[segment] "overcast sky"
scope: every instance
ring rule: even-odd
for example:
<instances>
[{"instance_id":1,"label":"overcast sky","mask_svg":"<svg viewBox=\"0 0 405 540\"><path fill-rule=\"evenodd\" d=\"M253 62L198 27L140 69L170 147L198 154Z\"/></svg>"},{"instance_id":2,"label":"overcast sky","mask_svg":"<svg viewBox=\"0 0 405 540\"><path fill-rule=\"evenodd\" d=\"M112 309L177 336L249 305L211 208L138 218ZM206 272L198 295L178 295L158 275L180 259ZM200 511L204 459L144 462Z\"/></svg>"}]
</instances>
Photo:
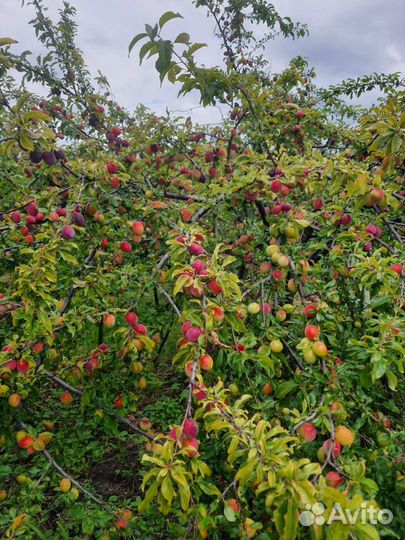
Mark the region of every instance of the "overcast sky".
<instances>
[{"instance_id":1,"label":"overcast sky","mask_svg":"<svg viewBox=\"0 0 405 540\"><path fill-rule=\"evenodd\" d=\"M198 60L207 65L220 64L221 56L213 34L212 19L207 19L202 8L196 9L189 0L70 0L76 8L79 28L78 43L93 74L99 69L110 81L112 92L118 101L132 110L139 102L160 113L166 108L184 110L198 106L198 95L177 98L177 88L167 82L161 87L152 61L139 65L136 49L128 59L128 45L132 37L144 29L144 23L155 23L163 12L170 10L180 12L185 19L171 21L166 28L169 37L174 37L180 30L189 32L193 41L208 43L209 47L201 50L198 54ZM345 78L376 72L388 73L398 71L405 72L405 1L400 0L273 0L281 14L308 25L310 37L294 41L280 39L271 43L268 51L273 71L277 71L287 64L292 57L299 54L308 58L311 65L315 67L320 85L327 85L338 82ZM19 41L18 50L31 50L35 55L41 51L32 29L28 24L34 13L31 6L21 7L21 0L0 0L0 36L12 37ZM219 111L198 108L193 110L193 118L198 121L219 121ZM53 16L62 4L62 0L44 0ZM362 103L369 103L376 96L368 96Z\"/></svg>"}]
</instances>

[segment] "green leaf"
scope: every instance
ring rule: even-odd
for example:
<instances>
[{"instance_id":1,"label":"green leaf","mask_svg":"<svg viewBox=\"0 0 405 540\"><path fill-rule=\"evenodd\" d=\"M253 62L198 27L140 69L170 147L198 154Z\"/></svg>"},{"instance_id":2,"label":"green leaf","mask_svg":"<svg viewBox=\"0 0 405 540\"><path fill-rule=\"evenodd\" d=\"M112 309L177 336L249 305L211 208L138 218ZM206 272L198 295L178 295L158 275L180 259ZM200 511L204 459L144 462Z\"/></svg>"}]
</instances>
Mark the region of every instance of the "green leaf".
<instances>
[{"instance_id":1,"label":"green leaf","mask_svg":"<svg viewBox=\"0 0 405 540\"><path fill-rule=\"evenodd\" d=\"M25 121L34 120L46 121L50 121L52 119L49 115L42 111L29 111L23 115L24 122Z\"/></svg>"},{"instance_id":2,"label":"green leaf","mask_svg":"<svg viewBox=\"0 0 405 540\"><path fill-rule=\"evenodd\" d=\"M142 335L138 335L137 337L143 342L148 352L151 352L154 348L156 344L155 343L152 339L146 336Z\"/></svg>"},{"instance_id":3,"label":"green leaf","mask_svg":"<svg viewBox=\"0 0 405 540\"><path fill-rule=\"evenodd\" d=\"M13 474L13 470L10 466L6 465L2 465L1 467L0 465L0 477L5 477Z\"/></svg>"},{"instance_id":4,"label":"green leaf","mask_svg":"<svg viewBox=\"0 0 405 540\"><path fill-rule=\"evenodd\" d=\"M304 228L308 227L312 224L307 220L303 219L295 219L294 221L299 225Z\"/></svg>"},{"instance_id":5,"label":"green leaf","mask_svg":"<svg viewBox=\"0 0 405 540\"><path fill-rule=\"evenodd\" d=\"M294 540L296 537L298 522L297 507L296 503L293 499L289 499L287 507L287 511L284 517L284 530L281 536L282 540Z\"/></svg>"},{"instance_id":6,"label":"green leaf","mask_svg":"<svg viewBox=\"0 0 405 540\"><path fill-rule=\"evenodd\" d=\"M350 530L350 526L346 525L339 521L334 521L327 529L326 540L335 540L337 539L342 540L346 540L349 538Z\"/></svg>"},{"instance_id":7,"label":"green leaf","mask_svg":"<svg viewBox=\"0 0 405 540\"><path fill-rule=\"evenodd\" d=\"M276 526L278 532L280 536L280 540L295 540L297 531L298 523L297 505L294 500L290 499L289 500L283 499L274 512L274 519Z\"/></svg>"},{"instance_id":8,"label":"green leaf","mask_svg":"<svg viewBox=\"0 0 405 540\"><path fill-rule=\"evenodd\" d=\"M89 405L91 401L92 397L89 392L85 392L81 397L80 404L81 404L81 408L83 409Z\"/></svg>"},{"instance_id":9,"label":"green leaf","mask_svg":"<svg viewBox=\"0 0 405 540\"><path fill-rule=\"evenodd\" d=\"M170 40L160 40L158 44L158 48L159 56L155 64L155 66L160 75L160 81L162 82L169 69L171 65L172 51L173 51L172 44Z\"/></svg>"},{"instance_id":10,"label":"green leaf","mask_svg":"<svg viewBox=\"0 0 405 540\"><path fill-rule=\"evenodd\" d=\"M163 497L167 500L170 505L172 501L175 494L173 486L171 479L169 475L167 475L164 479L161 486L161 490Z\"/></svg>"},{"instance_id":11,"label":"green leaf","mask_svg":"<svg viewBox=\"0 0 405 540\"><path fill-rule=\"evenodd\" d=\"M398 383L398 379L396 375L391 371L387 371L386 374L387 379L389 388L394 391L395 391Z\"/></svg>"},{"instance_id":12,"label":"green leaf","mask_svg":"<svg viewBox=\"0 0 405 540\"><path fill-rule=\"evenodd\" d=\"M47 540L46 536L39 530L36 526L29 522L28 523L27 521L26 526L34 532L39 540Z\"/></svg>"},{"instance_id":13,"label":"green leaf","mask_svg":"<svg viewBox=\"0 0 405 540\"><path fill-rule=\"evenodd\" d=\"M377 352L374 352L371 358L372 370L372 377L373 381L374 381L382 377L386 372L387 367L387 363L386 359L383 358L381 353L379 351L375 351Z\"/></svg>"},{"instance_id":14,"label":"green leaf","mask_svg":"<svg viewBox=\"0 0 405 540\"><path fill-rule=\"evenodd\" d=\"M19 141L22 148L28 151L30 151L34 150L34 146L32 141L28 135L28 134L23 132L20 134Z\"/></svg>"},{"instance_id":15,"label":"green leaf","mask_svg":"<svg viewBox=\"0 0 405 540\"><path fill-rule=\"evenodd\" d=\"M210 476L212 472L211 469L208 464L200 460L197 461L198 467L198 468L203 479L206 476Z\"/></svg>"},{"instance_id":16,"label":"green leaf","mask_svg":"<svg viewBox=\"0 0 405 540\"><path fill-rule=\"evenodd\" d=\"M357 178L348 185L348 197L350 198L354 196L355 195L362 195L366 193L367 189L367 180L365 176L361 175L360 174Z\"/></svg>"},{"instance_id":17,"label":"green leaf","mask_svg":"<svg viewBox=\"0 0 405 540\"><path fill-rule=\"evenodd\" d=\"M173 297L177 297L175 296L182 291L184 287L191 285L193 280L191 276L182 276L177 279L176 284L173 291Z\"/></svg>"},{"instance_id":18,"label":"green leaf","mask_svg":"<svg viewBox=\"0 0 405 540\"><path fill-rule=\"evenodd\" d=\"M387 303L391 302L391 297L387 295L383 295L379 296L376 296L372 298L370 302L370 306L374 309L375 309L387 304Z\"/></svg>"},{"instance_id":19,"label":"green leaf","mask_svg":"<svg viewBox=\"0 0 405 540\"><path fill-rule=\"evenodd\" d=\"M186 477L182 474L178 472L174 469L172 469L171 474L172 477L179 486L187 487L188 484L187 483Z\"/></svg>"},{"instance_id":20,"label":"green leaf","mask_svg":"<svg viewBox=\"0 0 405 540\"><path fill-rule=\"evenodd\" d=\"M47 333L51 334L53 329L52 327L52 323L48 315L45 311L40 310L39 312L38 310L38 320L43 328L45 329Z\"/></svg>"},{"instance_id":21,"label":"green leaf","mask_svg":"<svg viewBox=\"0 0 405 540\"><path fill-rule=\"evenodd\" d=\"M78 260L72 255L66 252L61 251L60 254L61 258L67 262L71 263L73 266L77 266L78 264Z\"/></svg>"},{"instance_id":22,"label":"green leaf","mask_svg":"<svg viewBox=\"0 0 405 540\"><path fill-rule=\"evenodd\" d=\"M183 18L183 16L181 14L172 12L173 11L168 11L161 16L159 20L159 25L160 29L169 21L175 18Z\"/></svg>"},{"instance_id":23,"label":"green leaf","mask_svg":"<svg viewBox=\"0 0 405 540\"><path fill-rule=\"evenodd\" d=\"M156 25L153 27L147 24L146 23L145 27L146 32L150 39L153 40L156 38L158 31L158 26Z\"/></svg>"},{"instance_id":24,"label":"green leaf","mask_svg":"<svg viewBox=\"0 0 405 540\"><path fill-rule=\"evenodd\" d=\"M378 484L373 480L369 478L364 478L362 479L361 479L360 483L368 488L368 490L373 491L375 494L378 490Z\"/></svg>"},{"instance_id":25,"label":"green leaf","mask_svg":"<svg viewBox=\"0 0 405 540\"><path fill-rule=\"evenodd\" d=\"M198 50L202 48L207 46L207 44L203 43L193 43L195 44L191 45L187 51L187 54L192 55Z\"/></svg>"},{"instance_id":26,"label":"green leaf","mask_svg":"<svg viewBox=\"0 0 405 540\"><path fill-rule=\"evenodd\" d=\"M362 540L380 540L380 536L377 529L372 525L367 523L356 523L354 527L354 530L356 534L356 537Z\"/></svg>"},{"instance_id":27,"label":"green leaf","mask_svg":"<svg viewBox=\"0 0 405 540\"><path fill-rule=\"evenodd\" d=\"M153 484L151 485L147 491L143 500L139 505L139 511L142 512L146 510L149 507L152 500L157 494L158 490L158 484L159 486L158 480L155 480Z\"/></svg>"},{"instance_id":28,"label":"green leaf","mask_svg":"<svg viewBox=\"0 0 405 540\"><path fill-rule=\"evenodd\" d=\"M200 480L199 486L204 493L208 495L213 495L220 496L220 492L218 488L213 484L206 482L201 482Z\"/></svg>"},{"instance_id":29,"label":"green leaf","mask_svg":"<svg viewBox=\"0 0 405 540\"><path fill-rule=\"evenodd\" d=\"M139 53L140 63L141 64L143 60L143 59L146 55L155 45L155 43L151 41L150 42L146 42L141 48ZM157 49L156 47L156 51L157 53Z\"/></svg>"},{"instance_id":30,"label":"green leaf","mask_svg":"<svg viewBox=\"0 0 405 540\"><path fill-rule=\"evenodd\" d=\"M20 112L22 108L31 97L31 94L28 92L24 92L19 98L16 103L12 108L13 111L17 113L19 113Z\"/></svg>"},{"instance_id":31,"label":"green leaf","mask_svg":"<svg viewBox=\"0 0 405 540\"><path fill-rule=\"evenodd\" d=\"M189 506L189 502L191 497L190 490L188 485L184 486L185 485L179 485L180 500L181 506L184 511L187 511Z\"/></svg>"},{"instance_id":32,"label":"green leaf","mask_svg":"<svg viewBox=\"0 0 405 540\"><path fill-rule=\"evenodd\" d=\"M395 154L400 150L403 143L404 142L401 136L397 134L396 134L392 137L391 144L391 153L394 154Z\"/></svg>"},{"instance_id":33,"label":"green leaf","mask_svg":"<svg viewBox=\"0 0 405 540\"><path fill-rule=\"evenodd\" d=\"M142 457L142 462L149 462L153 463L157 465L161 468L163 468L165 467L165 463L161 460L159 458L152 456L147 455L149 454L144 454ZM146 478L145 476L144 482L146 482Z\"/></svg>"},{"instance_id":34,"label":"green leaf","mask_svg":"<svg viewBox=\"0 0 405 540\"><path fill-rule=\"evenodd\" d=\"M236 516L235 512L232 507L228 504L226 503L224 507L224 515L229 522L233 522L236 521Z\"/></svg>"},{"instance_id":35,"label":"green leaf","mask_svg":"<svg viewBox=\"0 0 405 540\"><path fill-rule=\"evenodd\" d=\"M94 523L93 519L89 516L82 521L82 529L84 534L88 535L92 535L92 534L94 530Z\"/></svg>"},{"instance_id":36,"label":"green leaf","mask_svg":"<svg viewBox=\"0 0 405 540\"><path fill-rule=\"evenodd\" d=\"M282 383L277 387L277 388L275 393L277 398L281 399L296 388L297 384L293 381L287 381Z\"/></svg>"},{"instance_id":37,"label":"green leaf","mask_svg":"<svg viewBox=\"0 0 405 540\"><path fill-rule=\"evenodd\" d=\"M305 473L306 478L310 478L309 477L317 474L321 474L321 465L317 463L308 463L310 464L304 466L303 471L304 475Z\"/></svg>"},{"instance_id":38,"label":"green leaf","mask_svg":"<svg viewBox=\"0 0 405 540\"><path fill-rule=\"evenodd\" d=\"M7 155L11 155L11 154L14 149L15 144L15 140L13 139L10 140L5 142L1 145L1 147L2 151Z\"/></svg>"},{"instance_id":39,"label":"green leaf","mask_svg":"<svg viewBox=\"0 0 405 540\"><path fill-rule=\"evenodd\" d=\"M0 55L0 65L2 65L6 68L10 68L11 66L12 65L9 57L5 55L1 54Z\"/></svg>"},{"instance_id":40,"label":"green leaf","mask_svg":"<svg viewBox=\"0 0 405 540\"><path fill-rule=\"evenodd\" d=\"M372 385L372 380L370 371L368 367L367 368L362 370L360 373L360 381L361 385L367 388L370 388Z\"/></svg>"},{"instance_id":41,"label":"green leaf","mask_svg":"<svg viewBox=\"0 0 405 540\"><path fill-rule=\"evenodd\" d=\"M159 51L158 46L156 42L154 42L152 47L150 49L148 56L148 58L150 58L155 55L158 54Z\"/></svg>"},{"instance_id":42,"label":"green leaf","mask_svg":"<svg viewBox=\"0 0 405 540\"><path fill-rule=\"evenodd\" d=\"M239 480L241 484L245 484L249 479L252 472L253 472L257 465L257 459L251 459L247 464L240 468L235 476L234 480L237 481Z\"/></svg>"},{"instance_id":43,"label":"green leaf","mask_svg":"<svg viewBox=\"0 0 405 540\"><path fill-rule=\"evenodd\" d=\"M128 54L129 56L133 48L136 44L138 42L145 37L147 37L147 34L145 33L139 33L141 34L137 34L131 41L129 45L128 52Z\"/></svg>"},{"instance_id":44,"label":"green leaf","mask_svg":"<svg viewBox=\"0 0 405 540\"><path fill-rule=\"evenodd\" d=\"M173 84L175 83L177 79L177 75L181 72L181 68L174 62L172 62L171 67L168 71L167 76L168 80Z\"/></svg>"},{"instance_id":45,"label":"green leaf","mask_svg":"<svg viewBox=\"0 0 405 540\"><path fill-rule=\"evenodd\" d=\"M190 42L190 36L188 33L184 32L178 35L175 40L174 43L178 43L187 44Z\"/></svg>"}]
</instances>

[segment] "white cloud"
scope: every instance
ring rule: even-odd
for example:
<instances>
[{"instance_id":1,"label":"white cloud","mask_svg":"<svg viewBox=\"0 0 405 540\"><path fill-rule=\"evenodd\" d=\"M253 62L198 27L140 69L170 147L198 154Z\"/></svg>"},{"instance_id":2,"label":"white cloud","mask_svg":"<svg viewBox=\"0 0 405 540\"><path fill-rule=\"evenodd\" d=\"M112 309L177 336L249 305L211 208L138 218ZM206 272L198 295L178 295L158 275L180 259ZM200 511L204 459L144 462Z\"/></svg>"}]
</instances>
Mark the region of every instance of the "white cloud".
<instances>
[{"instance_id":1,"label":"white cloud","mask_svg":"<svg viewBox=\"0 0 405 540\"><path fill-rule=\"evenodd\" d=\"M188 31L194 41L209 43L209 47L198 52L198 60L207 65L221 64L221 53L213 34L214 27L211 20L206 17L203 9L196 9L189 0L71 0L76 9L79 29L78 44L83 51L92 73L96 74L98 69L106 75L110 82L113 94L119 102L132 110L138 103L142 103L163 114L166 108L185 110L198 106L198 94L192 94L181 98L177 97L178 88L165 81L161 88L152 60L139 66L136 50L128 59L128 45L132 37L143 30L145 23L154 23L165 10L179 11L185 19L172 20L165 29L170 37L181 31ZM275 4L282 14L309 24L310 38L293 41L278 40L270 44L269 51L272 61L273 70L278 70L287 64L291 57L299 54L309 58L310 64L315 66L321 84L327 85L343 79L373 72L390 72L404 69L405 6L402 0L390 0L389 9L386 0L344 0L329 2L322 0L274 0ZM2 21L7 30L0 33L17 39L20 43L20 50L29 49L37 55L40 50L32 29L27 26L33 15L33 9L29 6L22 8L17 0L2 0ZM216 122L220 120L220 112L215 108L206 109L196 108L191 112L194 120ZM63 0L46 0L50 15L55 16Z\"/></svg>"}]
</instances>

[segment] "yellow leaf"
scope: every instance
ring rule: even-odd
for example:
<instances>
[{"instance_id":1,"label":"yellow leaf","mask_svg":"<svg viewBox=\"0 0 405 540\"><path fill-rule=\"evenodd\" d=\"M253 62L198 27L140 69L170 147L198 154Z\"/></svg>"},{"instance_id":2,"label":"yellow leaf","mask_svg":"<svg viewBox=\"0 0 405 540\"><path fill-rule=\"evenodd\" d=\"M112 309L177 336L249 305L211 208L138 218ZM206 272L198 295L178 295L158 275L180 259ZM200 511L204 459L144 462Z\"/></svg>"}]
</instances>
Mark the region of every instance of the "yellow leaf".
<instances>
[{"instance_id":1,"label":"yellow leaf","mask_svg":"<svg viewBox=\"0 0 405 540\"><path fill-rule=\"evenodd\" d=\"M167 475L164 479L161 486L161 491L163 496L168 502L170 505L175 493L171 479L169 475Z\"/></svg>"},{"instance_id":2,"label":"yellow leaf","mask_svg":"<svg viewBox=\"0 0 405 540\"><path fill-rule=\"evenodd\" d=\"M24 513L22 513L15 518L12 524L12 529L14 533L21 525L26 516L26 514Z\"/></svg>"},{"instance_id":3,"label":"yellow leaf","mask_svg":"<svg viewBox=\"0 0 405 540\"><path fill-rule=\"evenodd\" d=\"M348 197L352 197L354 195L364 195L367 191L368 187L367 180L364 176L361 175L356 178L356 180L348 185Z\"/></svg>"},{"instance_id":4,"label":"yellow leaf","mask_svg":"<svg viewBox=\"0 0 405 540\"><path fill-rule=\"evenodd\" d=\"M34 146L32 141L29 136L25 133L21 133L19 140L20 144L23 148L24 149L30 151L34 150Z\"/></svg>"},{"instance_id":5,"label":"yellow leaf","mask_svg":"<svg viewBox=\"0 0 405 540\"><path fill-rule=\"evenodd\" d=\"M0 38L0 46L9 45L13 44L18 43L17 41L11 38L3 37L5 38Z\"/></svg>"}]
</instances>

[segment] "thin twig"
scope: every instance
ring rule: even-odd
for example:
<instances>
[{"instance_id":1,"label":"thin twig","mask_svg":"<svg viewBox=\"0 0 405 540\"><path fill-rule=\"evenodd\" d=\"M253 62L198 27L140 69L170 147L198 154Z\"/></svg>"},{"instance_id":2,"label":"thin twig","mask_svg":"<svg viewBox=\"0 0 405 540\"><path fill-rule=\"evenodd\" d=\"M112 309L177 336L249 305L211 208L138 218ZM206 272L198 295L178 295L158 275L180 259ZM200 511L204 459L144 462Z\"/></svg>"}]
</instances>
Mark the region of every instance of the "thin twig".
<instances>
[{"instance_id":1,"label":"thin twig","mask_svg":"<svg viewBox=\"0 0 405 540\"><path fill-rule=\"evenodd\" d=\"M286 340L282 339L281 340L281 341L283 345L287 350L289 354L296 362L302 371L305 371L305 368L298 356L295 353L288 344Z\"/></svg>"},{"instance_id":2,"label":"thin twig","mask_svg":"<svg viewBox=\"0 0 405 540\"><path fill-rule=\"evenodd\" d=\"M129 427L134 431L140 434L150 440L154 440L154 437L140 428L124 417L117 414L112 411L101 402L98 400L97 404L100 408L117 419L120 423L124 424ZM59 385L81 398L83 396L83 392L52 373L52 372L45 370L44 375L55 382Z\"/></svg>"},{"instance_id":3,"label":"thin twig","mask_svg":"<svg viewBox=\"0 0 405 540\"><path fill-rule=\"evenodd\" d=\"M248 289L242 294L242 299L243 299L254 289L258 286L260 286L265 283L272 280L273 279L271 275L256 282Z\"/></svg>"},{"instance_id":4,"label":"thin twig","mask_svg":"<svg viewBox=\"0 0 405 540\"><path fill-rule=\"evenodd\" d=\"M51 466L55 468L62 476L69 479L71 483L79 489L84 495L92 500L96 503L115 515L114 511L110 505L96 496L85 488L84 488L82 484L73 478L66 470L62 468L47 450L43 448L42 453L47 459ZM20 426L27 431L28 427L24 422L20 422Z\"/></svg>"},{"instance_id":5,"label":"thin twig","mask_svg":"<svg viewBox=\"0 0 405 540\"><path fill-rule=\"evenodd\" d=\"M261 291L261 295L262 311L263 323L266 324L266 309L265 302L264 287L264 283L261 283L260 287Z\"/></svg>"},{"instance_id":6,"label":"thin twig","mask_svg":"<svg viewBox=\"0 0 405 540\"><path fill-rule=\"evenodd\" d=\"M324 398L323 396L318 406L318 410L313 413L312 414L296 424L293 428L293 432L297 431L303 424L307 423L312 421L319 416L321 407L323 406L324 402Z\"/></svg>"},{"instance_id":7,"label":"thin twig","mask_svg":"<svg viewBox=\"0 0 405 540\"><path fill-rule=\"evenodd\" d=\"M385 242L380 238L376 237L372 238L388 250L391 254L397 254L397 251L391 246Z\"/></svg>"},{"instance_id":8,"label":"thin twig","mask_svg":"<svg viewBox=\"0 0 405 540\"><path fill-rule=\"evenodd\" d=\"M161 285L159 285L159 288L170 304L175 312L179 317L181 316L181 312L175 303L173 299Z\"/></svg>"},{"instance_id":9,"label":"thin twig","mask_svg":"<svg viewBox=\"0 0 405 540\"><path fill-rule=\"evenodd\" d=\"M297 273L295 264L292 260L290 257L289 262L291 274L297 284L298 289L302 302L305 303L305 297L301 280L297 278Z\"/></svg>"}]
</instances>

